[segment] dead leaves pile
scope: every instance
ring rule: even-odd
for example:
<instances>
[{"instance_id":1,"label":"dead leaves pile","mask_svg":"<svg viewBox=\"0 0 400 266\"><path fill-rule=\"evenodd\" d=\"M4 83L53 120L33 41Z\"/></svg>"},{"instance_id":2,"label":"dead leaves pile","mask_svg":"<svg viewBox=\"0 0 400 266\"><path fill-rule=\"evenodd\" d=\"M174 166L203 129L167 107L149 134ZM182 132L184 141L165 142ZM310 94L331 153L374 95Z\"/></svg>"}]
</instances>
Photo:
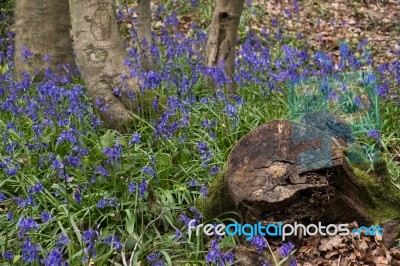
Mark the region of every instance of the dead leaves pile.
<instances>
[{"instance_id":1,"label":"dead leaves pile","mask_svg":"<svg viewBox=\"0 0 400 266\"><path fill-rule=\"evenodd\" d=\"M296 253L298 261L297 266L334 265L341 266L368 265L385 266L387 265L400 266L400 247L388 248L383 245L382 237L378 235L376 236L360 236L353 234L346 236L338 236L338 235L327 237L316 236L304 239L302 245Z\"/></svg>"}]
</instances>

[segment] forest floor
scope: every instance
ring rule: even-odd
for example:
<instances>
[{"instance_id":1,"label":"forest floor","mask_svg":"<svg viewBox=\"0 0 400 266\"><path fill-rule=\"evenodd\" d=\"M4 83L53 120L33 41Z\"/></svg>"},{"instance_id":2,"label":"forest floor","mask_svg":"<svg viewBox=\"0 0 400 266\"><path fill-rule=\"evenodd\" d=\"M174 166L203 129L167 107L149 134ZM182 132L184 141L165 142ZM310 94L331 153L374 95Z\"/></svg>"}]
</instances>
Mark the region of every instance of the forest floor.
<instances>
[{"instance_id":1,"label":"forest floor","mask_svg":"<svg viewBox=\"0 0 400 266\"><path fill-rule=\"evenodd\" d=\"M392 51L399 50L400 32L400 1L395 0L379 1L381 0L349 1L299 1L299 12L295 14L292 1L275 1L257 0L257 4L266 10L266 19L272 20L274 18L283 16L287 18L287 23L282 23L283 32L295 36L299 31L303 35L303 39L307 41L309 47L316 49L321 49L329 53L335 58L339 58L339 42L345 40L351 44L355 44L365 37L370 47L375 60L379 63L390 61L399 55ZM257 27L261 28L265 23L265 19L261 20L254 16L252 21L247 21L250 28ZM292 19L288 20L289 16L287 10L291 11Z\"/></svg>"}]
</instances>

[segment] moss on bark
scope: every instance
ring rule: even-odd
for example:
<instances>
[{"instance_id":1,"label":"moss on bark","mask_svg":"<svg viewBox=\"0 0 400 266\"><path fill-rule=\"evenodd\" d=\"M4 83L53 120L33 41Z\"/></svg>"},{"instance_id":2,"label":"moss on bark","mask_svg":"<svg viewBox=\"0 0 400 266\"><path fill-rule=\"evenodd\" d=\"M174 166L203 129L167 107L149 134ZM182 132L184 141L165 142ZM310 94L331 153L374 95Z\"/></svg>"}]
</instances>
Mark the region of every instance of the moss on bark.
<instances>
[{"instance_id":1,"label":"moss on bark","mask_svg":"<svg viewBox=\"0 0 400 266\"><path fill-rule=\"evenodd\" d=\"M209 193L207 197L199 199L196 203L196 207L202 214L206 219L218 217L221 218L226 218L228 217L233 218L237 218L237 215L235 215L236 210L237 211L225 182L226 169L221 172L219 176L214 179L209 188Z\"/></svg>"}]
</instances>

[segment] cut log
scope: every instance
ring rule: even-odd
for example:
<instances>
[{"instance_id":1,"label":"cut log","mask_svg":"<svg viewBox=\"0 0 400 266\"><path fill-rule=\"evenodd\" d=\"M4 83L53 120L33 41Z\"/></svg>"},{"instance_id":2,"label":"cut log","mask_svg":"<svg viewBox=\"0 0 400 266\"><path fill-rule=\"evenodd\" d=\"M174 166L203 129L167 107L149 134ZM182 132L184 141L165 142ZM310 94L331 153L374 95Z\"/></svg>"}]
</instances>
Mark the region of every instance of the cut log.
<instances>
[{"instance_id":1,"label":"cut log","mask_svg":"<svg viewBox=\"0 0 400 266\"><path fill-rule=\"evenodd\" d=\"M305 224L321 222L325 224L332 223L357 221L359 225L368 225L377 220L381 221L400 216L400 195L399 190L394 187L386 175L378 175L368 174L349 163L343 145L339 144L335 134L329 134L313 126L282 120L275 120L267 123L255 129L242 138L233 149L228 159L227 167L223 176L210 187L210 201L206 201L203 210L210 216L215 216L222 212L234 210L238 212L243 223L254 223L258 221L275 222L281 221L285 223L301 222ZM216 201L222 203L219 207L215 205Z\"/></svg>"}]
</instances>

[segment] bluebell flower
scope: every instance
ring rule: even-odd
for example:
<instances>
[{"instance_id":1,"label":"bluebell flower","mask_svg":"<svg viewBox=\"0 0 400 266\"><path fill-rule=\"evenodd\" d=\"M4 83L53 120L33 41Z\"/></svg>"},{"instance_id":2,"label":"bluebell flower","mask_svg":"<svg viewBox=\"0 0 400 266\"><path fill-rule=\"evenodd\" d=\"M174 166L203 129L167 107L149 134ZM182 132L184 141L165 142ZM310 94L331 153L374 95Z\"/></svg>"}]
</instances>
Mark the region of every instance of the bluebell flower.
<instances>
[{"instance_id":1,"label":"bluebell flower","mask_svg":"<svg viewBox=\"0 0 400 266\"><path fill-rule=\"evenodd\" d=\"M271 26L276 27L278 26L278 21L276 17L274 18L272 18L271 21Z\"/></svg>"},{"instance_id":2,"label":"bluebell flower","mask_svg":"<svg viewBox=\"0 0 400 266\"><path fill-rule=\"evenodd\" d=\"M191 220L186 214L187 213L181 213L178 219L178 221L179 221L185 225L185 227L188 227L188 225Z\"/></svg>"},{"instance_id":3,"label":"bluebell flower","mask_svg":"<svg viewBox=\"0 0 400 266\"><path fill-rule=\"evenodd\" d=\"M184 235L181 230L177 229L175 232L174 239L174 241L178 242L178 240L184 237Z\"/></svg>"},{"instance_id":4,"label":"bluebell flower","mask_svg":"<svg viewBox=\"0 0 400 266\"><path fill-rule=\"evenodd\" d=\"M12 199L17 203L19 208L25 208L27 204L25 200L20 197L16 197Z\"/></svg>"},{"instance_id":5,"label":"bluebell flower","mask_svg":"<svg viewBox=\"0 0 400 266\"><path fill-rule=\"evenodd\" d=\"M35 184L32 188L31 192L33 192L35 194L39 192L44 190L44 189L43 185L39 182ZM29 189L28 190L29 192Z\"/></svg>"},{"instance_id":6,"label":"bluebell flower","mask_svg":"<svg viewBox=\"0 0 400 266\"><path fill-rule=\"evenodd\" d=\"M109 176L107 169L102 165L100 165L96 167L94 171L95 174L99 174L106 178Z\"/></svg>"},{"instance_id":7,"label":"bluebell flower","mask_svg":"<svg viewBox=\"0 0 400 266\"><path fill-rule=\"evenodd\" d=\"M201 167L205 167L208 166L209 162L214 155L211 151L210 153L209 151L206 143L201 141L202 142L199 142L197 146L199 151L201 155L202 162Z\"/></svg>"},{"instance_id":8,"label":"bluebell flower","mask_svg":"<svg viewBox=\"0 0 400 266\"><path fill-rule=\"evenodd\" d=\"M25 206L32 206L36 207L37 205L35 199L32 194L29 194L26 200L25 201Z\"/></svg>"},{"instance_id":9,"label":"bluebell flower","mask_svg":"<svg viewBox=\"0 0 400 266\"><path fill-rule=\"evenodd\" d=\"M129 142L129 145L136 144L140 143L141 135L139 133L135 132L134 133L132 138Z\"/></svg>"},{"instance_id":10,"label":"bluebell flower","mask_svg":"<svg viewBox=\"0 0 400 266\"><path fill-rule=\"evenodd\" d=\"M215 166L210 169L210 174L213 175L214 175L220 172L222 170L217 166Z\"/></svg>"},{"instance_id":11,"label":"bluebell flower","mask_svg":"<svg viewBox=\"0 0 400 266\"><path fill-rule=\"evenodd\" d=\"M157 96L155 96L153 100L152 105L153 110L154 110L158 111L159 109L159 97Z\"/></svg>"},{"instance_id":12,"label":"bluebell flower","mask_svg":"<svg viewBox=\"0 0 400 266\"><path fill-rule=\"evenodd\" d=\"M292 19L292 15L290 10L286 8L285 10L284 8L284 13L288 18L290 21Z\"/></svg>"},{"instance_id":13,"label":"bluebell flower","mask_svg":"<svg viewBox=\"0 0 400 266\"><path fill-rule=\"evenodd\" d=\"M11 177L16 176L17 172L17 169L13 167L11 168L7 168L5 171L7 175Z\"/></svg>"},{"instance_id":14,"label":"bluebell flower","mask_svg":"<svg viewBox=\"0 0 400 266\"><path fill-rule=\"evenodd\" d=\"M33 220L35 219L29 218L20 218L19 223L18 221L18 226L20 229L19 233L18 231L18 235L21 239L23 237L25 233L33 229L36 230L40 229L39 228L39 225Z\"/></svg>"},{"instance_id":15,"label":"bluebell flower","mask_svg":"<svg viewBox=\"0 0 400 266\"><path fill-rule=\"evenodd\" d=\"M188 183L189 186L191 187L195 187L199 186L199 182L195 179L193 178L191 178Z\"/></svg>"},{"instance_id":16,"label":"bluebell flower","mask_svg":"<svg viewBox=\"0 0 400 266\"><path fill-rule=\"evenodd\" d=\"M231 104L230 102L226 102L226 104L223 110L223 114L224 112L228 117L232 117L231 118L236 116L238 112L238 110L236 106Z\"/></svg>"},{"instance_id":17,"label":"bluebell flower","mask_svg":"<svg viewBox=\"0 0 400 266\"><path fill-rule=\"evenodd\" d=\"M111 199L106 197L101 199L100 199L97 205L97 206L99 209L103 209L108 206L109 207L120 206L120 203L113 198Z\"/></svg>"},{"instance_id":18,"label":"bluebell flower","mask_svg":"<svg viewBox=\"0 0 400 266\"><path fill-rule=\"evenodd\" d=\"M131 182L130 183L128 186L128 190L130 194L134 193L136 191L136 187L135 183Z\"/></svg>"},{"instance_id":19,"label":"bluebell flower","mask_svg":"<svg viewBox=\"0 0 400 266\"><path fill-rule=\"evenodd\" d=\"M213 240L212 240L210 244L210 248L206 255L205 261L209 264L213 263L220 266L224 266L228 263L229 264L234 264L234 256L233 252L229 252L225 253L221 252L218 242L219 241L215 239Z\"/></svg>"},{"instance_id":20,"label":"bluebell flower","mask_svg":"<svg viewBox=\"0 0 400 266\"><path fill-rule=\"evenodd\" d=\"M55 160L52 161L52 163L51 167L58 170L61 169L65 168L64 167L64 165L62 163L55 159Z\"/></svg>"},{"instance_id":21,"label":"bluebell flower","mask_svg":"<svg viewBox=\"0 0 400 266\"><path fill-rule=\"evenodd\" d=\"M385 83L380 84L378 88L378 95L381 97L385 97L389 94L390 90L390 86L389 86L388 82L383 82Z\"/></svg>"},{"instance_id":22,"label":"bluebell flower","mask_svg":"<svg viewBox=\"0 0 400 266\"><path fill-rule=\"evenodd\" d=\"M101 209L105 208L106 204L106 201L103 199L102 199L98 202L97 207Z\"/></svg>"},{"instance_id":23,"label":"bluebell flower","mask_svg":"<svg viewBox=\"0 0 400 266\"><path fill-rule=\"evenodd\" d=\"M145 89L154 89L161 83L161 79L157 73L152 71L148 71L150 72L146 72L144 75L143 85Z\"/></svg>"},{"instance_id":24,"label":"bluebell flower","mask_svg":"<svg viewBox=\"0 0 400 266\"><path fill-rule=\"evenodd\" d=\"M370 129L369 131L368 129L367 136L375 139L377 143L378 141L379 143L381 136L381 135L379 131L375 129Z\"/></svg>"},{"instance_id":25,"label":"bluebell flower","mask_svg":"<svg viewBox=\"0 0 400 266\"><path fill-rule=\"evenodd\" d=\"M70 165L75 168L81 165L81 158L78 156L68 155L65 160L65 163Z\"/></svg>"},{"instance_id":26,"label":"bluebell flower","mask_svg":"<svg viewBox=\"0 0 400 266\"><path fill-rule=\"evenodd\" d=\"M0 203L6 200L7 198L1 191L0 194Z\"/></svg>"},{"instance_id":27,"label":"bluebell flower","mask_svg":"<svg viewBox=\"0 0 400 266\"><path fill-rule=\"evenodd\" d=\"M80 204L82 200L81 193L80 189L76 189L74 193L74 199L77 204Z\"/></svg>"},{"instance_id":28,"label":"bluebell flower","mask_svg":"<svg viewBox=\"0 0 400 266\"><path fill-rule=\"evenodd\" d=\"M13 213L10 209L10 211L8 211L7 215L7 219L8 221L12 221L13 219Z\"/></svg>"},{"instance_id":29,"label":"bluebell flower","mask_svg":"<svg viewBox=\"0 0 400 266\"><path fill-rule=\"evenodd\" d=\"M65 236L62 232L59 237L56 241L56 246L60 249L64 248L69 242L69 240L67 236Z\"/></svg>"},{"instance_id":30,"label":"bluebell flower","mask_svg":"<svg viewBox=\"0 0 400 266\"><path fill-rule=\"evenodd\" d=\"M120 144L118 143L114 145L114 147L109 148L105 148L103 149L103 153L107 155L109 159L108 158L108 163L112 164L113 163L119 163L121 159L123 152L123 146Z\"/></svg>"},{"instance_id":31,"label":"bluebell flower","mask_svg":"<svg viewBox=\"0 0 400 266\"><path fill-rule=\"evenodd\" d=\"M204 153L208 151L208 148L206 143L201 141L202 142L199 142L197 146L199 151L201 152L199 153Z\"/></svg>"},{"instance_id":32,"label":"bluebell flower","mask_svg":"<svg viewBox=\"0 0 400 266\"><path fill-rule=\"evenodd\" d=\"M20 54L23 59L24 62L28 62L29 58L33 55L33 53L23 45L21 45L20 48Z\"/></svg>"},{"instance_id":33,"label":"bluebell flower","mask_svg":"<svg viewBox=\"0 0 400 266\"><path fill-rule=\"evenodd\" d=\"M154 170L152 166L144 166L141 170L142 173L150 175L152 177L154 177L156 175L156 171Z\"/></svg>"},{"instance_id":34,"label":"bluebell flower","mask_svg":"<svg viewBox=\"0 0 400 266\"><path fill-rule=\"evenodd\" d=\"M189 208L188 208L193 214L193 218L197 220L198 221L200 221L201 217L202 219L202 215L199 211L198 212L194 206L189 206Z\"/></svg>"},{"instance_id":35,"label":"bluebell flower","mask_svg":"<svg viewBox=\"0 0 400 266\"><path fill-rule=\"evenodd\" d=\"M105 238L103 242L111 246L116 250L118 250L124 247L124 246L120 241L120 240L118 236L110 235Z\"/></svg>"},{"instance_id":36,"label":"bluebell flower","mask_svg":"<svg viewBox=\"0 0 400 266\"><path fill-rule=\"evenodd\" d=\"M210 100L208 97L202 97L201 99L200 97L200 102L201 104L205 104L211 101Z\"/></svg>"},{"instance_id":37,"label":"bluebell flower","mask_svg":"<svg viewBox=\"0 0 400 266\"><path fill-rule=\"evenodd\" d=\"M113 93L115 96L121 97L122 95L122 93L120 89L118 88L114 88Z\"/></svg>"},{"instance_id":38,"label":"bluebell flower","mask_svg":"<svg viewBox=\"0 0 400 266\"><path fill-rule=\"evenodd\" d=\"M53 266L57 265L58 266L62 266L66 264L63 264L63 259L62 252L57 248L55 249L54 249L49 253L44 262L44 265L47 266Z\"/></svg>"},{"instance_id":39,"label":"bluebell flower","mask_svg":"<svg viewBox=\"0 0 400 266\"><path fill-rule=\"evenodd\" d=\"M53 216L46 211L43 211L41 215L42 221L44 223L45 223L53 219Z\"/></svg>"},{"instance_id":40,"label":"bluebell flower","mask_svg":"<svg viewBox=\"0 0 400 266\"><path fill-rule=\"evenodd\" d=\"M51 62L52 58L52 56L47 54L43 56L42 59L43 61L48 63Z\"/></svg>"},{"instance_id":41,"label":"bluebell flower","mask_svg":"<svg viewBox=\"0 0 400 266\"><path fill-rule=\"evenodd\" d=\"M23 242L21 246L22 254L22 260L28 263L32 263L38 260L38 254L41 250L40 246L33 243L29 237L27 237L25 242Z\"/></svg>"},{"instance_id":42,"label":"bluebell flower","mask_svg":"<svg viewBox=\"0 0 400 266\"><path fill-rule=\"evenodd\" d=\"M208 188L206 184L204 185L200 188L200 192L203 198L206 198L208 194Z\"/></svg>"},{"instance_id":43,"label":"bluebell flower","mask_svg":"<svg viewBox=\"0 0 400 266\"><path fill-rule=\"evenodd\" d=\"M77 132L73 129L68 129L70 130L63 130L60 134L57 140L56 145L59 145L65 142L68 143L72 144L76 144L77 143L77 139L75 135L76 133Z\"/></svg>"},{"instance_id":44,"label":"bluebell flower","mask_svg":"<svg viewBox=\"0 0 400 266\"><path fill-rule=\"evenodd\" d=\"M294 248L295 246L292 242L289 242L285 243L281 246L279 250L281 255L284 257L288 257Z\"/></svg>"},{"instance_id":45,"label":"bluebell flower","mask_svg":"<svg viewBox=\"0 0 400 266\"><path fill-rule=\"evenodd\" d=\"M196 8L198 4L197 1L198 0L190 0L190 3L191 7Z\"/></svg>"},{"instance_id":46,"label":"bluebell flower","mask_svg":"<svg viewBox=\"0 0 400 266\"><path fill-rule=\"evenodd\" d=\"M293 12L295 13L299 13L300 7L299 9L299 5L297 1L298 0L291 0L293 7Z\"/></svg>"},{"instance_id":47,"label":"bluebell flower","mask_svg":"<svg viewBox=\"0 0 400 266\"><path fill-rule=\"evenodd\" d=\"M165 264L164 260L161 257L161 253L159 252L155 253L153 253L148 255L147 257L147 261L153 266L164 266Z\"/></svg>"},{"instance_id":48,"label":"bluebell flower","mask_svg":"<svg viewBox=\"0 0 400 266\"><path fill-rule=\"evenodd\" d=\"M91 243L95 241L99 238L100 235L99 232L90 228L89 229L84 231L82 238L83 242L86 243Z\"/></svg>"},{"instance_id":49,"label":"bluebell flower","mask_svg":"<svg viewBox=\"0 0 400 266\"><path fill-rule=\"evenodd\" d=\"M146 193L148 187L147 183L145 179L142 179L142 182L140 183L139 190L139 197L144 198L145 194L145 191Z\"/></svg>"},{"instance_id":50,"label":"bluebell flower","mask_svg":"<svg viewBox=\"0 0 400 266\"><path fill-rule=\"evenodd\" d=\"M221 257L220 251L212 248L212 249L209 250L206 255L206 259L205 259L208 264L214 263L218 265L224 265L223 259Z\"/></svg>"},{"instance_id":51,"label":"bluebell flower","mask_svg":"<svg viewBox=\"0 0 400 266\"><path fill-rule=\"evenodd\" d=\"M2 254L2 255L5 260L12 261L14 258L14 253L13 255L12 251L7 251Z\"/></svg>"},{"instance_id":52,"label":"bluebell flower","mask_svg":"<svg viewBox=\"0 0 400 266\"><path fill-rule=\"evenodd\" d=\"M90 258L94 258L98 255L97 254L95 246L95 244L94 242L92 243L87 244L85 248L84 249L84 254L85 254L82 260L82 263L86 263L89 257Z\"/></svg>"},{"instance_id":53,"label":"bluebell flower","mask_svg":"<svg viewBox=\"0 0 400 266\"><path fill-rule=\"evenodd\" d=\"M260 236L256 235L258 236L254 236L251 240L251 243L257 252L260 253L265 250L268 246L267 242L264 237Z\"/></svg>"}]
</instances>

